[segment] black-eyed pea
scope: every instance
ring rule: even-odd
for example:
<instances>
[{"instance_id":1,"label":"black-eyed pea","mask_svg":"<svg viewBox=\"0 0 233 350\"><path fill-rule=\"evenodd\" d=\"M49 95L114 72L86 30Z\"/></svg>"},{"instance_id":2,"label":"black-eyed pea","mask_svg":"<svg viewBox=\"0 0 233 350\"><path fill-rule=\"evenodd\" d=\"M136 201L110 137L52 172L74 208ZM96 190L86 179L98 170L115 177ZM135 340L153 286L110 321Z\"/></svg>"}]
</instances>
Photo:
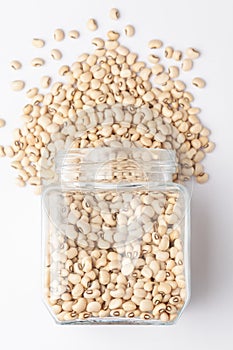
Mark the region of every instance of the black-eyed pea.
<instances>
[{"instance_id":1,"label":"black-eyed pea","mask_svg":"<svg viewBox=\"0 0 233 350\"><path fill-rule=\"evenodd\" d=\"M176 66L170 66L168 69L169 76L171 79L175 79L176 78L179 76L179 68Z\"/></svg>"},{"instance_id":2,"label":"black-eyed pea","mask_svg":"<svg viewBox=\"0 0 233 350\"><path fill-rule=\"evenodd\" d=\"M79 319L84 320L89 318L90 316L91 318L91 313L84 311L85 312L81 312L79 315Z\"/></svg>"},{"instance_id":3,"label":"black-eyed pea","mask_svg":"<svg viewBox=\"0 0 233 350\"><path fill-rule=\"evenodd\" d=\"M56 304L51 307L53 313L56 315L60 314L62 311L62 307L59 305Z\"/></svg>"},{"instance_id":4,"label":"black-eyed pea","mask_svg":"<svg viewBox=\"0 0 233 350\"><path fill-rule=\"evenodd\" d=\"M145 290L143 289L137 288L136 289L134 285L134 295L137 297L141 298L145 298L147 294Z\"/></svg>"},{"instance_id":5,"label":"black-eyed pea","mask_svg":"<svg viewBox=\"0 0 233 350\"><path fill-rule=\"evenodd\" d=\"M161 292L166 294L170 294L172 288L171 287L168 283L164 282L160 282L159 286L158 287L158 292Z\"/></svg>"},{"instance_id":6,"label":"black-eyed pea","mask_svg":"<svg viewBox=\"0 0 233 350\"><path fill-rule=\"evenodd\" d=\"M56 316L59 322L60 321L64 321L65 319L65 315L68 313L64 311L63 311L58 314Z\"/></svg>"},{"instance_id":7,"label":"black-eyed pea","mask_svg":"<svg viewBox=\"0 0 233 350\"><path fill-rule=\"evenodd\" d=\"M124 29L125 35L129 37L133 36L135 33L135 28L131 25L127 25Z\"/></svg>"},{"instance_id":8,"label":"black-eyed pea","mask_svg":"<svg viewBox=\"0 0 233 350\"><path fill-rule=\"evenodd\" d=\"M140 315L140 318L145 320L148 321L146 320L151 320L153 317L150 313L144 312L143 311Z\"/></svg>"},{"instance_id":9,"label":"black-eyed pea","mask_svg":"<svg viewBox=\"0 0 233 350\"><path fill-rule=\"evenodd\" d=\"M168 322L169 320L169 316L167 312L162 312L160 315L160 320L163 322Z\"/></svg>"},{"instance_id":10,"label":"black-eyed pea","mask_svg":"<svg viewBox=\"0 0 233 350\"><path fill-rule=\"evenodd\" d=\"M68 259L72 259L76 257L78 253L78 252L77 248L73 247L72 247L68 250L67 250L65 254L66 254Z\"/></svg>"},{"instance_id":11,"label":"black-eyed pea","mask_svg":"<svg viewBox=\"0 0 233 350\"><path fill-rule=\"evenodd\" d=\"M183 60L182 65L182 70L185 71L189 71L191 70L193 66L193 61L189 58L187 58Z\"/></svg>"},{"instance_id":12,"label":"black-eyed pea","mask_svg":"<svg viewBox=\"0 0 233 350\"><path fill-rule=\"evenodd\" d=\"M172 58L177 61L180 61L181 60L183 55L181 51L179 50L174 50L173 55L172 53Z\"/></svg>"},{"instance_id":13,"label":"black-eyed pea","mask_svg":"<svg viewBox=\"0 0 233 350\"><path fill-rule=\"evenodd\" d=\"M182 289L184 289L186 286L185 278L184 275L180 275L176 276L176 278L177 286Z\"/></svg>"},{"instance_id":14,"label":"black-eyed pea","mask_svg":"<svg viewBox=\"0 0 233 350\"><path fill-rule=\"evenodd\" d=\"M122 304L122 299L118 298L114 299L112 299L109 304L109 309L112 310L121 308Z\"/></svg>"},{"instance_id":15,"label":"black-eyed pea","mask_svg":"<svg viewBox=\"0 0 233 350\"><path fill-rule=\"evenodd\" d=\"M158 303L153 309L152 313L154 316L159 315L166 310L166 304L164 303Z\"/></svg>"},{"instance_id":16,"label":"black-eyed pea","mask_svg":"<svg viewBox=\"0 0 233 350\"><path fill-rule=\"evenodd\" d=\"M101 305L100 303L96 301L91 301L93 302L88 303L86 308L87 312L94 313L98 313L101 309Z\"/></svg>"},{"instance_id":17,"label":"black-eyed pea","mask_svg":"<svg viewBox=\"0 0 233 350\"><path fill-rule=\"evenodd\" d=\"M153 259L149 264L149 268L150 268L154 276L156 276L159 271L160 267L159 262Z\"/></svg>"},{"instance_id":18,"label":"black-eyed pea","mask_svg":"<svg viewBox=\"0 0 233 350\"><path fill-rule=\"evenodd\" d=\"M108 317L110 314L110 310L108 309L104 310L100 310L100 313L99 311L98 315L100 318Z\"/></svg>"},{"instance_id":19,"label":"black-eyed pea","mask_svg":"<svg viewBox=\"0 0 233 350\"><path fill-rule=\"evenodd\" d=\"M127 287L125 291L125 293L123 299L126 300L130 300L132 298L133 294L133 288L131 287Z\"/></svg>"},{"instance_id":20,"label":"black-eyed pea","mask_svg":"<svg viewBox=\"0 0 233 350\"><path fill-rule=\"evenodd\" d=\"M80 35L78 31L76 30L71 30L70 32L69 30L68 36L72 39L78 39Z\"/></svg>"},{"instance_id":21,"label":"black-eyed pea","mask_svg":"<svg viewBox=\"0 0 233 350\"><path fill-rule=\"evenodd\" d=\"M195 59L199 57L200 56L200 52L196 49L194 48L188 48L186 51L186 53L187 57L191 59Z\"/></svg>"},{"instance_id":22,"label":"black-eyed pea","mask_svg":"<svg viewBox=\"0 0 233 350\"><path fill-rule=\"evenodd\" d=\"M179 275L183 273L184 267L183 265L177 265L172 269L172 273L173 272L175 276Z\"/></svg>"},{"instance_id":23,"label":"black-eyed pea","mask_svg":"<svg viewBox=\"0 0 233 350\"><path fill-rule=\"evenodd\" d=\"M169 300L169 303L172 305L176 305L180 303L181 302L181 298L179 296L175 295L176 296L172 296Z\"/></svg>"},{"instance_id":24,"label":"black-eyed pea","mask_svg":"<svg viewBox=\"0 0 233 350\"><path fill-rule=\"evenodd\" d=\"M152 301L148 299L142 299L140 303L139 307L142 312L150 312L152 311L154 306Z\"/></svg>"},{"instance_id":25,"label":"black-eyed pea","mask_svg":"<svg viewBox=\"0 0 233 350\"><path fill-rule=\"evenodd\" d=\"M114 20L116 20L120 18L120 13L118 9L116 8L112 8L110 11L110 18Z\"/></svg>"},{"instance_id":26,"label":"black-eyed pea","mask_svg":"<svg viewBox=\"0 0 233 350\"><path fill-rule=\"evenodd\" d=\"M213 142L209 141L204 147L203 149L205 153L209 153L213 151L215 148L215 144Z\"/></svg>"},{"instance_id":27,"label":"black-eyed pea","mask_svg":"<svg viewBox=\"0 0 233 350\"><path fill-rule=\"evenodd\" d=\"M58 41L62 41L64 39L65 35L64 31L61 29L59 28L55 30L54 33L54 40Z\"/></svg>"},{"instance_id":28,"label":"black-eyed pea","mask_svg":"<svg viewBox=\"0 0 233 350\"><path fill-rule=\"evenodd\" d=\"M78 297L80 297L84 291L84 288L82 284L81 283L77 283L79 284L76 284L72 290L72 292L71 292L74 299L78 299Z\"/></svg>"},{"instance_id":29,"label":"black-eyed pea","mask_svg":"<svg viewBox=\"0 0 233 350\"><path fill-rule=\"evenodd\" d=\"M166 277L166 271L164 270L159 270L156 275L155 277L155 281L157 282L161 282L165 281Z\"/></svg>"},{"instance_id":30,"label":"black-eyed pea","mask_svg":"<svg viewBox=\"0 0 233 350\"><path fill-rule=\"evenodd\" d=\"M124 317L125 315L125 310L121 309L115 309L110 311L110 316L119 317Z\"/></svg>"},{"instance_id":31,"label":"black-eyed pea","mask_svg":"<svg viewBox=\"0 0 233 350\"><path fill-rule=\"evenodd\" d=\"M204 81L205 80L199 77L197 77L193 79L192 82L193 85L199 88L204 88L206 86L206 82Z\"/></svg>"},{"instance_id":32,"label":"black-eyed pea","mask_svg":"<svg viewBox=\"0 0 233 350\"><path fill-rule=\"evenodd\" d=\"M110 293L110 295L114 298L123 298L123 297L125 294L125 289L123 288L119 288L115 290L112 290Z\"/></svg>"},{"instance_id":33,"label":"black-eyed pea","mask_svg":"<svg viewBox=\"0 0 233 350\"><path fill-rule=\"evenodd\" d=\"M19 91L24 90L22 89L26 86L25 85L24 81L20 80L16 80L11 82L11 87L13 91Z\"/></svg>"},{"instance_id":34,"label":"black-eyed pea","mask_svg":"<svg viewBox=\"0 0 233 350\"><path fill-rule=\"evenodd\" d=\"M150 40L148 44L148 47L151 49L158 49L162 47L163 45L162 41L158 39L152 39L154 40Z\"/></svg>"},{"instance_id":35,"label":"black-eyed pea","mask_svg":"<svg viewBox=\"0 0 233 350\"><path fill-rule=\"evenodd\" d=\"M171 47L166 47L164 53L166 58L168 59L172 58L174 51L175 50Z\"/></svg>"},{"instance_id":36,"label":"black-eyed pea","mask_svg":"<svg viewBox=\"0 0 233 350\"><path fill-rule=\"evenodd\" d=\"M73 301L64 301L62 304L62 308L63 310L68 312L72 311Z\"/></svg>"},{"instance_id":37,"label":"black-eyed pea","mask_svg":"<svg viewBox=\"0 0 233 350\"><path fill-rule=\"evenodd\" d=\"M165 234L166 235L163 235L159 244L159 249L162 251L166 251L169 247L170 243L169 236Z\"/></svg>"}]
</instances>

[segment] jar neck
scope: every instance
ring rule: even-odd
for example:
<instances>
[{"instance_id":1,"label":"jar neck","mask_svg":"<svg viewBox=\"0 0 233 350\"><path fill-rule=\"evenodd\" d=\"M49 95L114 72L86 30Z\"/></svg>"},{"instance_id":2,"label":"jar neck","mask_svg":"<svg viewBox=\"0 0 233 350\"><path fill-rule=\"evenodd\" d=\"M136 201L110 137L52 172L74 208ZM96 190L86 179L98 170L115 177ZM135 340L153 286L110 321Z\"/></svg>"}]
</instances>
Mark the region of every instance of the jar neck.
<instances>
[{"instance_id":1,"label":"jar neck","mask_svg":"<svg viewBox=\"0 0 233 350\"><path fill-rule=\"evenodd\" d=\"M59 176L60 182L64 184L66 183L73 184L77 183L81 184L92 183L133 183L138 182L142 183L155 182L161 183L172 182L172 176L176 170L175 151L160 149L134 148L127 148L121 147L117 148L103 147L97 148L71 149L66 152L60 153L56 160L56 170Z\"/></svg>"}]
</instances>

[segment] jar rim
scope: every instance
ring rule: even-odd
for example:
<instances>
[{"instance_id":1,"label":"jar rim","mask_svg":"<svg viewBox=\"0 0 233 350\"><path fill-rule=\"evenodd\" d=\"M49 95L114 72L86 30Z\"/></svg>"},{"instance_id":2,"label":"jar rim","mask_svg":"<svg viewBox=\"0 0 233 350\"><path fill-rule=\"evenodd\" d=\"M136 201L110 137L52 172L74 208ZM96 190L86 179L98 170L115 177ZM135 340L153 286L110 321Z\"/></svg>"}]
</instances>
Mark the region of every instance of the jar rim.
<instances>
[{"instance_id":1,"label":"jar rim","mask_svg":"<svg viewBox=\"0 0 233 350\"><path fill-rule=\"evenodd\" d=\"M152 172L163 172L165 171L173 173L176 171L177 162L176 161L176 154L174 150L156 148L152 149L148 148L139 148L113 147L115 148L107 147L100 147L96 148L71 148L67 150L60 150L55 158L56 170L58 172L71 170L81 166L98 166L107 162L120 161L128 161L130 160L136 162L147 171Z\"/></svg>"}]
</instances>

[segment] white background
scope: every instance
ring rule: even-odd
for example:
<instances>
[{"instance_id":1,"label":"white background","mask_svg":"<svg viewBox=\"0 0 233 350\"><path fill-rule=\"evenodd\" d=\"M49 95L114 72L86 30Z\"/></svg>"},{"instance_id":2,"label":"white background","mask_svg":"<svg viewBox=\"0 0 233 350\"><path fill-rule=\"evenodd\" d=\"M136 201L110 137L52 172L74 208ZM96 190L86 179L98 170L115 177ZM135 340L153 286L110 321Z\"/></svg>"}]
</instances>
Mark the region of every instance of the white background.
<instances>
[{"instance_id":1,"label":"white background","mask_svg":"<svg viewBox=\"0 0 233 350\"><path fill-rule=\"evenodd\" d=\"M202 91L190 88L197 98L195 103L202 108L201 118L204 124L212 130L212 139L218 144L215 152L209 155L205 161L206 167L211 176L210 180L205 186L195 185L192 200L192 301L177 325L164 327L120 326L57 326L41 302L40 287L41 261L41 239L40 198L33 195L31 189L19 189L14 184L14 171L10 169L8 158L0 161L0 226L1 242L0 265L0 348L5 350L22 349L26 350L57 349L102 349L108 346L112 349L139 349L148 347L153 348L185 350L208 349L232 348L233 318L233 232L232 228L233 206L232 136L233 120L233 61L233 26L232 22L233 4L231 0L212 1L208 0L113 1L107 0L61 1L9 0L1 4L0 15L0 115L7 119L7 127L0 130L0 144L10 142L11 130L19 125L22 106L27 102L23 93L13 93L9 87L11 80L21 78L27 80L27 88L38 85L40 75L53 71L54 75L60 63L51 62L48 52L52 47L64 48L64 62L71 63L77 55L91 49L90 39L111 29L123 30L124 25L131 23L135 25L136 37L122 39L125 44L145 58L148 53L147 43L150 38L160 38L166 43L183 50L190 45L201 49L202 57L195 64L195 70L184 78L187 82L195 75L202 75L208 83L206 89ZM81 33L80 39L76 41L67 38L66 42L53 43L52 36L53 30L59 26L67 30L77 28ZM31 68L29 62L35 55L41 55L49 64L38 70ZM87 17L95 17L99 24L99 33L87 33L86 24ZM40 51L30 46L32 37L44 37L48 45ZM9 67L9 60L19 58L24 63L24 69L18 72L12 72ZM121 14L120 22L111 22L108 16L109 9L113 6L119 7Z\"/></svg>"}]
</instances>

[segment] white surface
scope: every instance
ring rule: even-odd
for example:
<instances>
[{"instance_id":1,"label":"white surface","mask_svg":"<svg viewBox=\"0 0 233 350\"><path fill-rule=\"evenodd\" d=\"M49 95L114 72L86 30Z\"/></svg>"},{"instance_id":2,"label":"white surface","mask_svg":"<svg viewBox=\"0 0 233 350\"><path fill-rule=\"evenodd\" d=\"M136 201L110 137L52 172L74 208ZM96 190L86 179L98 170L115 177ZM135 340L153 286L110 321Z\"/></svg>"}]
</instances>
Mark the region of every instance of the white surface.
<instances>
[{"instance_id":1,"label":"white surface","mask_svg":"<svg viewBox=\"0 0 233 350\"><path fill-rule=\"evenodd\" d=\"M233 263L232 200L233 194L232 177L232 130L233 126L232 105L232 64L233 48L232 44L233 28L232 22L233 4L232 0L210 1L198 0L126 1L88 0L44 1L9 0L2 4L0 14L0 94L1 98L0 115L7 117L8 127L0 131L0 144L9 140L11 130L20 123L18 117L25 102L24 93L14 93L9 90L10 79L25 78L28 87L38 83L40 76L49 71L48 67L36 70L31 68L28 63L37 53L51 62L47 56L48 48L64 48L64 62L71 63L78 54L91 49L90 38L100 34L111 28L118 29L131 22L136 28L136 36L122 41L144 57L148 54L147 41L153 37L160 38L166 43L182 49L190 45L200 48L203 54L201 59L195 62L195 72L185 76L203 75L209 84L204 91L195 90L196 104L202 107L201 119L213 131L212 138L217 144L215 152L204 161L211 176L209 183L203 186L195 186L192 201L192 301L176 326L165 327L117 326L56 326L41 301L40 288L41 259L40 216L40 199L34 196L29 189L18 189L14 184L14 171L10 170L8 159L0 160L1 173L0 178L0 207L1 219L0 223L1 243L0 266L1 275L0 294L0 348L5 350L22 349L26 350L57 349L102 349L108 346L112 349L128 348L137 349L148 347L154 349L160 347L164 350L173 349L185 350L208 349L216 350L228 343L231 348L233 325L233 304L232 299L233 282L232 267ZM81 38L75 42L67 38L66 43L53 43L52 38L53 29L61 27L67 30L77 28L81 33ZM98 21L100 29L98 33L88 33L85 28L87 17L95 17ZM40 52L31 47L31 37L44 37L48 43ZM24 69L17 72L11 72L8 65L9 60L19 58L24 64ZM119 7L121 14L121 21L111 22L108 16L109 9L113 6Z\"/></svg>"}]
</instances>

